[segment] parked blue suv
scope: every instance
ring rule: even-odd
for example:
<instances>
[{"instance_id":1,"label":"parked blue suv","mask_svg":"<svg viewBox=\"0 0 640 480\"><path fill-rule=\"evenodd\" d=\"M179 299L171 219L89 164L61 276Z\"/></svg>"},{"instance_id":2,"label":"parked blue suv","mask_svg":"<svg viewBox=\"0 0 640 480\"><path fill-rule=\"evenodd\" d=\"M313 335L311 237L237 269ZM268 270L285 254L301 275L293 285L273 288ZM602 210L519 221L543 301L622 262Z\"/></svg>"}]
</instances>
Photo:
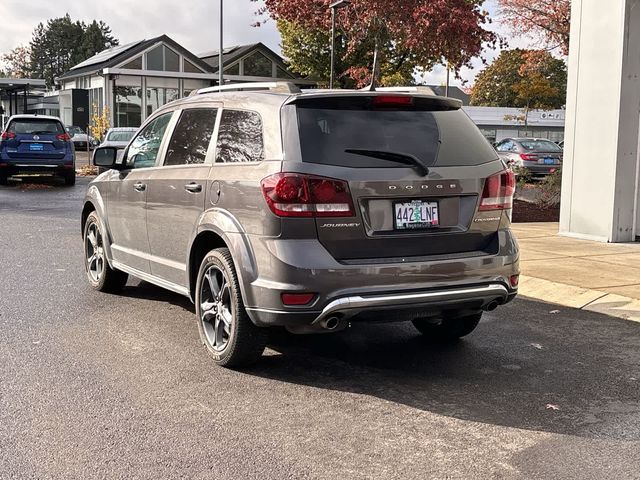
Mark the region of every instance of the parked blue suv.
<instances>
[{"instance_id":1,"label":"parked blue suv","mask_svg":"<svg viewBox=\"0 0 640 480\"><path fill-rule=\"evenodd\" d=\"M66 131L60 119L55 117L35 115L15 115L10 118L0 138L0 184L6 184L9 176L28 173L57 175L64 178L66 185L75 185L75 150L70 136Z\"/></svg>"}]
</instances>

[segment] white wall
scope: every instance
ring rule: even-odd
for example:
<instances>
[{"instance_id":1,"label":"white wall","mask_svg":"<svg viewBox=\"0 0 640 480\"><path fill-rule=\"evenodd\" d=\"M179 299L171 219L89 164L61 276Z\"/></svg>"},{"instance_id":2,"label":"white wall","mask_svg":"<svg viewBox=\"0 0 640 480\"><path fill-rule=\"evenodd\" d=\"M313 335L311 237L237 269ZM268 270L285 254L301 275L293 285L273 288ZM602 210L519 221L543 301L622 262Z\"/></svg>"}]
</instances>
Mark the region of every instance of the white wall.
<instances>
[{"instance_id":1,"label":"white wall","mask_svg":"<svg viewBox=\"0 0 640 480\"><path fill-rule=\"evenodd\" d=\"M632 241L634 237L635 205L637 201L638 151L640 106L640 0L608 0L604 9L602 3L592 0L572 0L572 21L563 176L562 204L560 230L561 234L612 242Z\"/></svg>"}]
</instances>

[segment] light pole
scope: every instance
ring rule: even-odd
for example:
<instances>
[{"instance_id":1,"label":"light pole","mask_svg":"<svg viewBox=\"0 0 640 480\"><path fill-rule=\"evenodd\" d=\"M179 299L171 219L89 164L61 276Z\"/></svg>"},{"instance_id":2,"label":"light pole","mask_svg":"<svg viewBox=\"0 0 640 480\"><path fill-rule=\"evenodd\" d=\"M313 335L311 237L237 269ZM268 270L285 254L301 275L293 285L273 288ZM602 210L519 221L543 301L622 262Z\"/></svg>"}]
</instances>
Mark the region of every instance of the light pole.
<instances>
[{"instance_id":1,"label":"light pole","mask_svg":"<svg viewBox=\"0 0 640 480\"><path fill-rule=\"evenodd\" d=\"M335 40L336 18L336 10L346 7L350 4L350 0L339 0L329 5L329 7L331 10L331 46L330 53L331 57L330 74L330 79L329 88L333 89L334 84L335 66Z\"/></svg>"},{"instance_id":2,"label":"light pole","mask_svg":"<svg viewBox=\"0 0 640 480\"><path fill-rule=\"evenodd\" d=\"M219 36L220 34L219 43L219 86L223 86L224 82L223 65L223 0L219 0L220 4L220 13Z\"/></svg>"}]
</instances>

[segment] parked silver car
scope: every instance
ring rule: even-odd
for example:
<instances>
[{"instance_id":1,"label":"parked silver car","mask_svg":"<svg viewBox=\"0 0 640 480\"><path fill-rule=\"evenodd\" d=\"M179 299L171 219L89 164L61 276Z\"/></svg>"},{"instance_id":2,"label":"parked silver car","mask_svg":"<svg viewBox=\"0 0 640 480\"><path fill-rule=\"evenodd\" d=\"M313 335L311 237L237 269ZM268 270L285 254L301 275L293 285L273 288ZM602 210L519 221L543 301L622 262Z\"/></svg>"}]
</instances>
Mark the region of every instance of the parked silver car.
<instances>
[{"instance_id":1,"label":"parked silver car","mask_svg":"<svg viewBox=\"0 0 640 480\"><path fill-rule=\"evenodd\" d=\"M295 333L335 332L361 321L411 321L421 333L447 341L467 335L477 326L483 312L513 300L518 290L518 247L509 226L515 178L464 112L459 101L416 92L314 91L302 92L289 83L239 85L206 89L159 109L146 121L126 150L100 146L94 154L95 165L111 168L89 184L82 216L85 263L89 283L98 291L121 291L129 274L191 298L195 303L201 340L216 363L227 366L246 365L261 356L267 340L265 327L282 326Z\"/></svg>"},{"instance_id":2,"label":"parked silver car","mask_svg":"<svg viewBox=\"0 0 640 480\"><path fill-rule=\"evenodd\" d=\"M69 126L65 129L70 135L75 148L78 150L87 150L87 146L92 149L100 143L93 137L89 135L83 130L77 126Z\"/></svg>"},{"instance_id":3,"label":"parked silver car","mask_svg":"<svg viewBox=\"0 0 640 480\"><path fill-rule=\"evenodd\" d=\"M555 143L547 139L529 138L506 138L496 144L495 148L501 158L510 166L518 167L526 169L534 177L539 177L548 175L557 171L562 166L563 152L562 148Z\"/></svg>"},{"instance_id":4,"label":"parked silver car","mask_svg":"<svg viewBox=\"0 0 640 480\"><path fill-rule=\"evenodd\" d=\"M135 134L138 129L133 127L115 127L108 130L103 141L99 146L105 146L119 148L126 148L128 144Z\"/></svg>"}]
</instances>

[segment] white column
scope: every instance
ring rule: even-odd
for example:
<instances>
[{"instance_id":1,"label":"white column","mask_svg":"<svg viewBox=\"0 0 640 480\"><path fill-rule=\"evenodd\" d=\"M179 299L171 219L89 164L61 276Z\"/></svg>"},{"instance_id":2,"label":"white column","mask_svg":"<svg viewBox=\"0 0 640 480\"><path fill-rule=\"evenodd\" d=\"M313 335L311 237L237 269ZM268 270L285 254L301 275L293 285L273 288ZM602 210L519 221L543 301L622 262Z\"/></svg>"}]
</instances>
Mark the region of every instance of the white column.
<instances>
[{"instance_id":1,"label":"white column","mask_svg":"<svg viewBox=\"0 0 640 480\"><path fill-rule=\"evenodd\" d=\"M640 162L638 153L640 137L640 0L573 0L564 163L560 234L606 242L632 242L640 232L639 192Z\"/></svg>"}]
</instances>

